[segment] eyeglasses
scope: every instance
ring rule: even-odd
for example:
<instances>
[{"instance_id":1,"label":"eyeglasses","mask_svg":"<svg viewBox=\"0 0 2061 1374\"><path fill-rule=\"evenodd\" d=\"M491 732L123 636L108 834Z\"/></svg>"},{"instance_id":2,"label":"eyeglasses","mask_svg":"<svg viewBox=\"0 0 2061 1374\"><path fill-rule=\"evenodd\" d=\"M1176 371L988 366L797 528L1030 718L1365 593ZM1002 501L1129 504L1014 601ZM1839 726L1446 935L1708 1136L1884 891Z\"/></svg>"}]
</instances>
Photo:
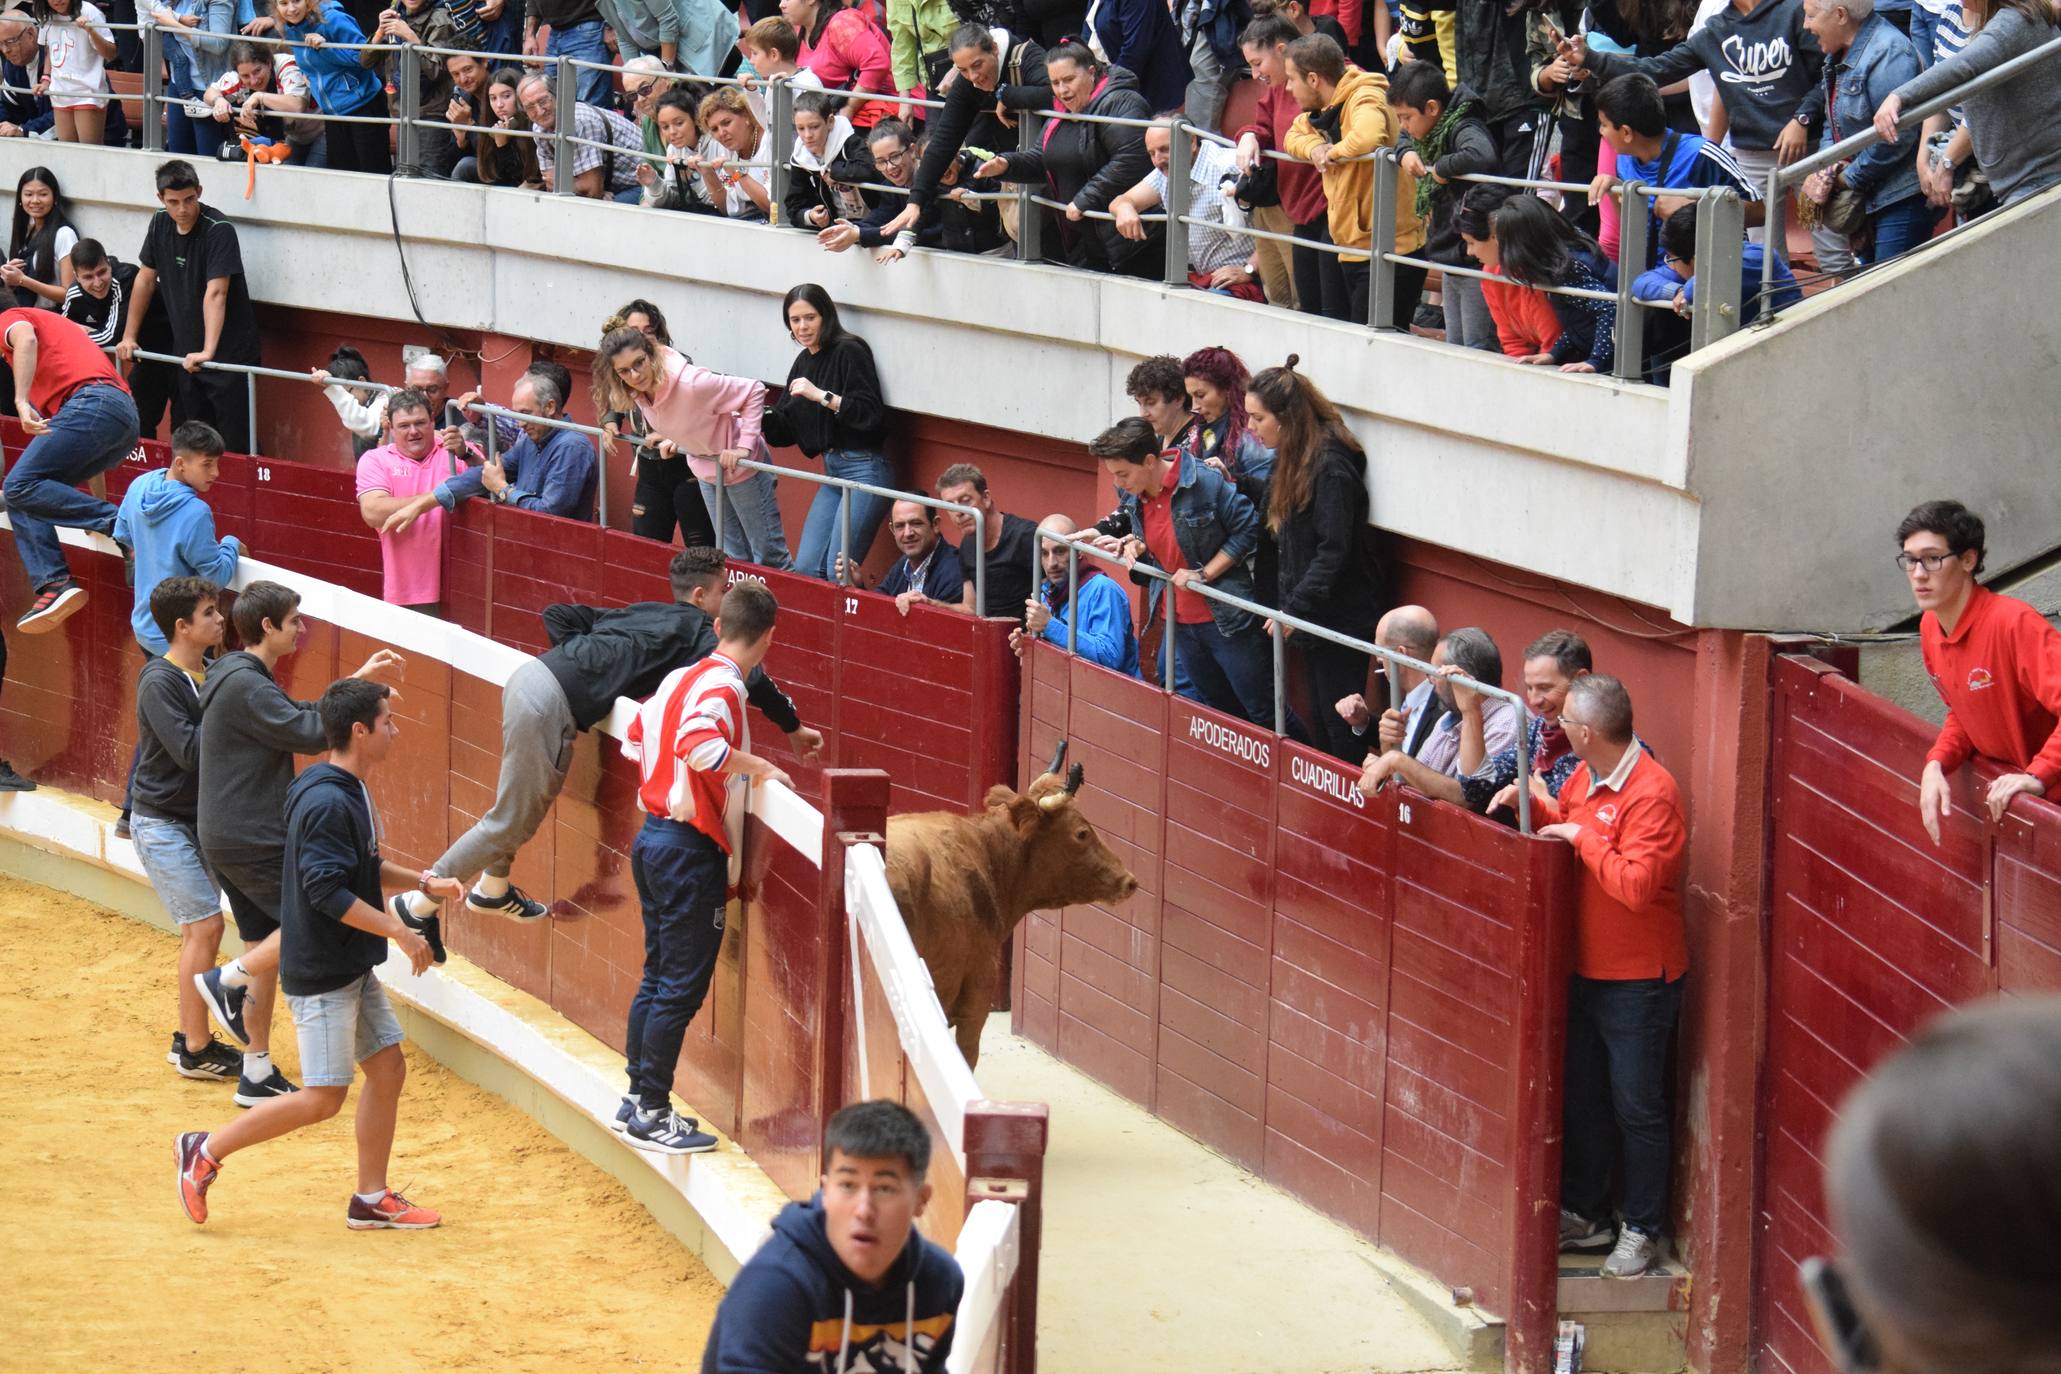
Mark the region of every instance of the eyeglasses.
<instances>
[{"instance_id":1,"label":"eyeglasses","mask_svg":"<svg viewBox=\"0 0 2061 1374\"><path fill-rule=\"evenodd\" d=\"M1895 558L1896 564L1907 573L1911 572L1921 565L1929 572L1936 572L1946 563L1957 560L1961 555L1954 553L1947 553L1914 555L1899 553Z\"/></svg>"},{"instance_id":2,"label":"eyeglasses","mask_svg":"<svg viewBox=\"0 0 2061 1374\"><path fill-rule=\"evenodd\" d=\"M884 168L901 165L911 157L913 149L905 148L895 153L886 155L875 154L873 161L877 167Z\"/></svg>"}]
</instances>

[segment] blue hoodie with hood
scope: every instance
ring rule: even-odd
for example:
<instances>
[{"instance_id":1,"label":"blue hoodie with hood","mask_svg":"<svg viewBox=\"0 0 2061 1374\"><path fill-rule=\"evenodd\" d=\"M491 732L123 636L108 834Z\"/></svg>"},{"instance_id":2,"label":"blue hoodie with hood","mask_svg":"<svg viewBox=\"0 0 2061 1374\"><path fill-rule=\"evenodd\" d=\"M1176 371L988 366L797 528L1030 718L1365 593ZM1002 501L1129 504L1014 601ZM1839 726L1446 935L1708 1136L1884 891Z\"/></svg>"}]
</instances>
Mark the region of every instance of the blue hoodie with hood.
<instances>
[{"instance_id":1,"label":"blue hoodie with hood","mask_svg":"<svg viewBox=\"0 0 2061 1374\"><path fill-rule=\"evenodd\" d=\"M773 1234L738 1274L720 1307L705 1348L701 1374L943 1374L965 1281L954 1257L913 1230L904 1249L877 1287L862 1282L843 1265L830 1245L820 1191L806 1203L789 1203L773 1221Z\"/></svg>"},{"instance_id":2,"label":"blue hoodie with hood","mask_svg":"<svg viewBox=\"0 0 2061 1374\"><path fill-rule=\"evenodd\" d=\"M176 576L199 576L226 588L235 576L242 544L233 535L216 539L211 509L193 488L171 476L168 469L155 469L135 481L127 490L116 518L115 539L133 549L135 561L135 602L130 619L136 639L152 654L164 656L169 646L150 613L150 595L160 581Z\"/></svg>"}]
</instances>

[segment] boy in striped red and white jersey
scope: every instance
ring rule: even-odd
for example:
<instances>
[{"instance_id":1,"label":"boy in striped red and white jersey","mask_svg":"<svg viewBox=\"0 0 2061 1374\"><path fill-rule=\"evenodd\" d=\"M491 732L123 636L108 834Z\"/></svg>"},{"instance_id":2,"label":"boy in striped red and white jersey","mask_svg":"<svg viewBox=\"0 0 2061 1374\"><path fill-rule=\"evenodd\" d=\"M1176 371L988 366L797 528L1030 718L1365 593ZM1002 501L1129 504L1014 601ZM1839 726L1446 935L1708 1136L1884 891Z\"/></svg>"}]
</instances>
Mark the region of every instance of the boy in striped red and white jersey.
<instances>
[{"instance_id":1,"label":"boy in striped red and white jersey","mask_svg":"<svg viewBox=\"0 0 2061 1374\"><path fill-rule=\"evenodd\" d=\"M667 676L633 722L623 749L640 767L639 801L648 816L632 847L631 862L646 932L645 968L629 1012L626 1049L629 1090L615 1120L633 1146L654 1152L684 1155L713 1149L715 1138L672 1110L671 1090L685 1032L706 996L722 941L731 841L724 822L727 805L736 782L790 781L778 767L750 752L745 680L771 647L778 605L763 584L745 580L724 594L716 621L717 651Z\"/></svg>"}]
</instances>

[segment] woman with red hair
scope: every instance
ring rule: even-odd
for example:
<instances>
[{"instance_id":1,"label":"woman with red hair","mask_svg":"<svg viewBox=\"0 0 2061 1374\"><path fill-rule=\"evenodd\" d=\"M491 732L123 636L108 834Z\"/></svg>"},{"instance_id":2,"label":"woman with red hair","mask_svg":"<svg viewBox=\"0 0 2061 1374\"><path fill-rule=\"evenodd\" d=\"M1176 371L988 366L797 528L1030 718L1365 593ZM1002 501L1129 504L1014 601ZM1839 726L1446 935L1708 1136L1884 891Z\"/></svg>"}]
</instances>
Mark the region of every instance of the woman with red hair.
<instances>
[{"instance_id":1,"label":"woman with red hair","mask_svg":"<svg viewBox=\"0 0 2061 1374\"><path fill-rule=\"evenodd\" d=\"M1251 430L1244 401L1251 374L1236 354L1221 346L1208 346L1191 353L1182 362L1184 385L1195 417L1182 442L1184 455L1213 467L1236 484L1255 504L1261 503L1265 480L1272 471L1274 455Z\"/></svg>"}]
</instances>

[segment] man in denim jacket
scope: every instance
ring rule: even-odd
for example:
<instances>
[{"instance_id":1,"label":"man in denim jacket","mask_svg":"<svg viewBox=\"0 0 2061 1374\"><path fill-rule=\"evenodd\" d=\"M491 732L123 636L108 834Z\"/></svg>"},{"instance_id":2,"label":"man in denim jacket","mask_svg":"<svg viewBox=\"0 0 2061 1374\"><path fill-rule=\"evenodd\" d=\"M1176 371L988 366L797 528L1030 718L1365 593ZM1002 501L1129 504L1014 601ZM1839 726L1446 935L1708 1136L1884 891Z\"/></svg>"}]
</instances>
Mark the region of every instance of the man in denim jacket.
<instances>
[{"instance_id":1,"label":"man in denim jacket","mask_svg":"<svg viewBox=\"0 0 2061 1374\"><path fill-rule=\"evenodd\" d=\"M1119 508L1096 525L1096 544L1122 556L1130 567L1156 567L1171 575L1173 586L1171 629L1161 640L1173 643L1177 691L1210 707L1268 727L1273 723L1271 656L1260 622L1249 613L1189 590L1199 581L1249 601L1256 597L1247 563L1259 543L1261 521L1252 504L1215 470L1186 459L1178 448L1164 450L1149 422L1135 417L1118 422L1090 443L1089 452L1102 461L1119 491ZM1159 612L1164 583L1134 571L1133 578L1148 585L1148 622Z\"/></svg>"},{"instance_id":2,"label":"man in denim jacket","mask_svg":"<svg viewBox=\"0 0 2061 1374\"><path fill-rule=\"evenodd\" d=\"M1803 21L1826 55L1824 77L1830 98L1821 148L1870 129L1875 110L1898 86L1918 75L1918 60L1909 39L1875 11L1875 0L1805 0ZM1915 162L1902 145L1876 144L1844 164L1815 173L1803 182L1802 197L1823 206L1837 190L1850 189L1864 194L1867 216L1865 236L1873 245L1861 252L1858 233L1856 257L1869 265L1890 260L1928 238L1937 212L1929 210L1917 181Z\"/></svg>"}]
</instances>

